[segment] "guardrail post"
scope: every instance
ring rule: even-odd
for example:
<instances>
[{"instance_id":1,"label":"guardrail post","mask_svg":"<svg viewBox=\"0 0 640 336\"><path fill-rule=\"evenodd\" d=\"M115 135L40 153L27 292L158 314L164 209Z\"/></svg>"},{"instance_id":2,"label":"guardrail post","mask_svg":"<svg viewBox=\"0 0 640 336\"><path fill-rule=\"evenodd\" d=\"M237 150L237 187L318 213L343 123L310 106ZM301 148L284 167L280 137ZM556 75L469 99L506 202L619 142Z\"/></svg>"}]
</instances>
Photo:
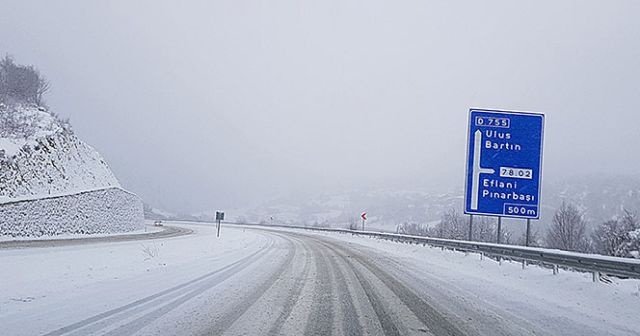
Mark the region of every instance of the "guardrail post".
<instances>
[{"instance_id":1,"label":"guardrail post","mask_svg":"<svg viewBox=\"0 0 640 336\"><path fill-rule=\"evenodd\" d=\"M599 282L600 274L600 272L596 271L595 270L592 274L592 281L595 283Z\"/></svg>"},{"instance_id":2,"label":"guardrail post","mask_svg":"<svg viewBox=\"0 0 640 336\"><path fill-rule=\"evenodd\" d=\"M484 257L484 253L482 252L480 252L480 260L482 261Z\"/></svg>"},{"instance_id":3,"label":"guardrail post","mask_svg":"<svg viewBox=\"0 0 640 336\"><path fill-rule=\"evenodd\" d=\"M524 270L526 268L527 262L528 261L524 260L522 262L522 269Z\"/></svg>"},{"instance_id":4,"label":"guardrail post","mask_svg":"<svg viewBox=\"0 0 640 336\"><path fill-rule=\"evenodd\" d=\"M558 265L555 265L554 263L553 268L553 275L558 275L559 272Z\"/></svg>"}]
</instances>

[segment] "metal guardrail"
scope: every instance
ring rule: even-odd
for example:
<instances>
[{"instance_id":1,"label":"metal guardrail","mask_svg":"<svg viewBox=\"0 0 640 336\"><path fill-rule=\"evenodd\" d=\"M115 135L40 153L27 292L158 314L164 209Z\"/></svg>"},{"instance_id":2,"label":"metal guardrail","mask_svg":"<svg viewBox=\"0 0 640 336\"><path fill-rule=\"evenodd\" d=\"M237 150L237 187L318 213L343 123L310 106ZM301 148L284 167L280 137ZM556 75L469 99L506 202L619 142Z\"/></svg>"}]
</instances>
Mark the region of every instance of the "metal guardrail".
<instances>
[{"instance_id":1,"label":"metal guardrail","mask_svg":"<svg viewBox=\"0 0 640 336\"><path fill-rule=\"evenodd\" d=\"M352 234L373 237L381 239L407 243L427 245L462 251L479 253L493 257L537 263L553 267L556 274L558 267L568 268L583 271L592 272L594 281L598 281L601 274L625 278L633 278L640 279L640 259L624 258L573 252L551 249L466 241L397 234L380 232L363 231L343 229L274 225L228 222L222 222L226 224L252 225L268 227L290 228L328 232L332 232Z\"/></svg>"}]
</instances>

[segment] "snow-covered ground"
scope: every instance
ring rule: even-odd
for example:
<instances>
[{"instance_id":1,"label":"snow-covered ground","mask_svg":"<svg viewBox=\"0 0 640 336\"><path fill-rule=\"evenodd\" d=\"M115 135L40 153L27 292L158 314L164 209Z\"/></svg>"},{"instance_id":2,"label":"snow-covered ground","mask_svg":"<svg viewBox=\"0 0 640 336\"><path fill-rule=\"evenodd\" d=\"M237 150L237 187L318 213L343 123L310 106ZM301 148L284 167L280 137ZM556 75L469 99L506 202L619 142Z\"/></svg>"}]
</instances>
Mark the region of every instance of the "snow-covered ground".
<instances>
[{"instance_id":1,"label":"snow-covered ground","mask_svg":"<svg viewBox=\"0 0 640 336\"><path fill-rule=\"evenodd\" d=\"M12 129L1 128L0 133L0 150L3 150L6 157L10 157L17 154L24 146L37 146L37 139L42 138L63 132L63 126L56 120L52 114L37 106L28 104L15 104L7 105L0 102L0 113L5 115L4 118L11 119ZM19 124L19 128L14 126Z\"/></svg>"},{"instance_id":2,"label":"snow-covered ground","mask_svg":"<svg viewBox=\"0 0 640 336\"><path fill-rule=\"evenodd\" d=\"M163 228L158 226L153 226L153 221L147 220L146 225L142 228L135 230L127 232L113 233L99 233L77 234L63 234L52 236L26 237L16 237L6 236L0 235L0 242L7 241L39 241L55 239L57 240L62 239L66 240L69 239L81 239L90 238L111 237L115 237L125 235L142 235L155 232L159 232L163 230Z\"/></svg>"},{"instance_id":3,"label":"snow-covered ground","mask_svg":"<svg viewBox=\"0 0 640 336\"><path fill-rule=\"evenodd\" d=\"M178 224L196 231L194 235L167 239L19 250L0 250L0 324L5 335L65 334L76 335L105 334L181 335L190 334L264 334L274 330L293 335L307 331L359 329L374 334L394 325L409 334L433 316L440 326L425 324L430 331L447 328L447 320L457 329L469 335L637 335L640 327L640 281L614 279L613 284L593 283L589 274L563 271L555 276L547 269L530 266L523 270L521 264L505 262L501 265L487 258L480 260L480 256L343 234L291 229L265 229L223 225L221 238L216 238L214 225ZM431 306L435 311L426 316L416 313ZM401 291L404 286L413 290L417 296ZM345 307L350 302L356 309Z\"/></svg>"},{"instance_id":4,"label":"snow-covered ground","mask_svg":"<svg viewBox=\"0 0 640 336\"><path fill-rule=\"evenodd\" d=\"M103 312L106 308L122 305L200 276L214 269L223 267L263 247L267 241L264 236L249 230L235 229L223 230L221 238L216 238L214 228L205 226L188 226L197 231L196 235L167 239L63 247L20 250L0 250L0 315L1 335L34 335L43 333L76 321L81 318Z\"/></svg>"}]
</instances>

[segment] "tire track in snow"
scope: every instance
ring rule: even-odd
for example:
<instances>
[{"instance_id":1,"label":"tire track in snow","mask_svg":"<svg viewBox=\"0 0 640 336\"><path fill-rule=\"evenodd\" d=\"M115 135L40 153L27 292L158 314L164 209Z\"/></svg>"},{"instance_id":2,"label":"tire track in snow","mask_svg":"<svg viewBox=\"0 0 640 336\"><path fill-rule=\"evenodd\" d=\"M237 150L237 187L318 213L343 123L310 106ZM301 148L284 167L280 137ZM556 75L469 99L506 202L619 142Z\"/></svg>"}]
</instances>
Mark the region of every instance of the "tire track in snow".
<instances>
[{"instance_id":1,"label":"tire track in snow","mask_svg":"<svg viewBox=\"0 0 640 336\"><path fill-rule=\"evenodd\" d=\"M324 248L332 250L338 256L347 264L354 274L357 281L361 287L365 294L371 307L372 308L385 335L394 336L401 335L398 327L394 321L391 314L385 305L385 301L372 284L365 276L353 263L349 258L349 257L324 244L324 242L318 239L318 243L325 247Z\"/></svg>"},{"instance_id":2,"label":"tire track in snow","mask_svg":"<svg viewBox=\"0 0 640 336\"><path fill-rule=\"evenodd\" d=\"M332 331L334 315L333 312L333 289L335 288L330 272L327 258L320 252L320 248L316 247L313 251L314 258L316 262L316 275L314 293L313 305L308 317L304 335L331 335Z\"/></svg>"},{"instance_id":3,"label":"tire track in snow","mask_svg":"<svg viewBox=\"0 0 640 336\"><path fill-rule=\"evenodd\" d=\"M149 306L158 305L159 302L165 302L173 299L177 296L181 297L178 299L181 303L183 298L189 294L180 295L181 292L192 292L210 288L223 281L260 260L266 256L266 253L256 258L259 254L270 249L274 243L272 239L267 245L250 255L224 267L206 274L202 276L160 292L138 300L126 305L105 312L45 334L45 336L58 336L72 333L81 335L85 335L90 333L99 331L109 326L117 323L128 318L134 312L142 311ZM175 307L170 302L167 306ZM198 286L198 284L205 282L204 285ZM154 319L161 317L153 315Z\"/></svg>"},{"instance_id":4,"label":"tire track in snow","mask_svg":"<svg viewBox=\"0 0 640 336\"><path fill-rule=\"evenodd\" d=\"M337 260L342 258L335 251L328 249L323 245L320 245L323 251L322 252L329 261L329 263L334 281L334 287L337 291L335 296L340 306L342 324L341 324L343 335L362 335L362 327L358 318L351 294L349 291L345 275L340 268ZM327 252L331 252L327 257Z\"/></svg>"},{"instance_id":5,"label":"tire track in snow","mask_svg":"<svg viewBox=\"0 0 640 336\"><path fill-rule=\"evenodd\" d=\"M402 283L373 263L365 256L351 249L351 253L356 261L367 269L393 292L433 334L447 336L461 336L465 334L460 330L435 309ZM345 257L350 252L334 243L322 240L329 248L337 251Z\"/></svg>"},{"instance_id":6,"label":"tire track in snow","mask_svg":"<svg viewBox=\"0 0 640 336\"><path fill-rule=\"evenodd\" d=\"M303 269L299 277L295 281L289 295L284 303L284 308L267 334L271 336L279 335L285 323L290 317L296 303L300 297L309 273L309 266L310 262L307 260L312 252L310 251L309 247L305 241L301 239L298 240L304 249L303 254L303 260L304 264Z\"/></svg>"},{"instance_id":7,"label":"tire track in snow","mask_svg":"<svg viewBox=\"0 0 640 336\"><path fill-rule=\"evenodd\" d=\"M246 313L249 308L259 300L267 292L291 265L294 255L293 243L289 237L277 235L287 240L289 247L287 253L284 259L273 273L269 277L269 278L251 291L249 295L240 302L236 304L211 327L206 330L202 335L221 335L237 321L241 317Z\"/></svg>"}]
</instances>

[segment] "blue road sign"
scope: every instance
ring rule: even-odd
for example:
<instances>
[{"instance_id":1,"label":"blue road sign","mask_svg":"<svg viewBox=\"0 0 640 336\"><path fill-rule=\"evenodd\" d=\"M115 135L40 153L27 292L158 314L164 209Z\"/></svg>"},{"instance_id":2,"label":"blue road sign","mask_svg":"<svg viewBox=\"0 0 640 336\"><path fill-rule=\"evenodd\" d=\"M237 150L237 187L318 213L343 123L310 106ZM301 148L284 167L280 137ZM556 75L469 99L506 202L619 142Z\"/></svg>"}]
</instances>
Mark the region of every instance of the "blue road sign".
<instances>
[{"instance_id":1,"label":"blue road sign","mask_svg":"<svg viewBox=\"0 0 640 336\"><path fill-rule=\"evenodd\" d=\"M544 114L474 109L470 109L465 197L465 213L483 215L539 219L541 169L544 123Z\"/></svg>"}]
</instances>

